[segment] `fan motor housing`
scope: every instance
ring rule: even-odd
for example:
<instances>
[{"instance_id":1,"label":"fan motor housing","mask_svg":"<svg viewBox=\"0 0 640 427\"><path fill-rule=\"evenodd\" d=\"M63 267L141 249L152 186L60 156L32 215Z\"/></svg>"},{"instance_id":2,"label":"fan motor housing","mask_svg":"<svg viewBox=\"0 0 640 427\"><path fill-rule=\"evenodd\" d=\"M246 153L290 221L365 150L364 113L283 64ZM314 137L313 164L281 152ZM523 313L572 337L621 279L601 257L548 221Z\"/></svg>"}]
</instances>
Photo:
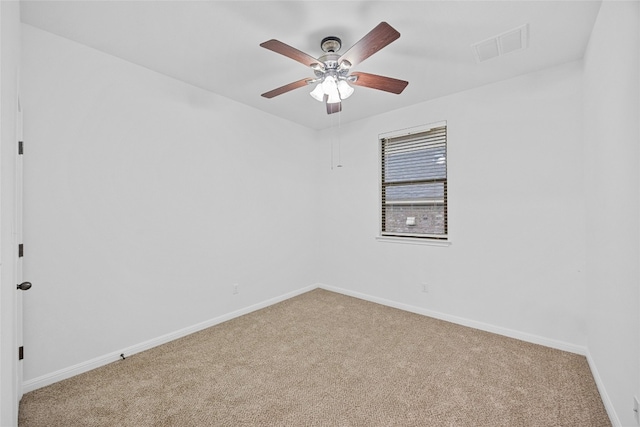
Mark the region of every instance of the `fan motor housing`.
<instances>
[{"instance_id":1,"label":"fan motor housing","mask_svg":"<svg viewBox=\"0 0 640 427\"><path fill-rule=\"evenodd\" d=\"M328 53L318 58L324 64L326 68L331 69L336 69L338 66L338 61L340 57L340 55L333 53Z\"/></svg>"}]
</instances>

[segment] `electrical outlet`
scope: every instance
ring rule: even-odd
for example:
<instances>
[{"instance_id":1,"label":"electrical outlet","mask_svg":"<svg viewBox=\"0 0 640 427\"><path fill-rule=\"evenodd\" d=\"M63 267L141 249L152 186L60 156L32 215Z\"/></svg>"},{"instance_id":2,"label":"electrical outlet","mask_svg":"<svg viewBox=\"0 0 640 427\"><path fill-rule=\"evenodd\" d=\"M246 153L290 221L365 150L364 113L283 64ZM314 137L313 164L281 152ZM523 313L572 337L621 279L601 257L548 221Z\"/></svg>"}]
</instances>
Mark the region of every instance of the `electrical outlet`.
<instances>
[{"instance_id":1,"label":"electrical outlet","mask_svg":"<svg viewBox=\"0 0 640 427\"><path fill-rule=\"evenodd\" d=\"M428 287L429 286L425 283L423 283L422 286L422 291L423 293L427 293L429 292Z\"/></svg>"},{"instance_id":2,"label":"electrical outlet","mask_svg":"<svg viewBox=\"0 0 640 427\"><path fill-rule=\"evenodd\" d=\"M233 287L233 294L238 294L239 292L238 288L238 284L234 284Z\"/></svg>"},{"instance_id":3,"label":"electrical outlet","mask_svg":"<svg viewBox=\"0 0 640 427\"><path fill-rule=\"evenodd\" d=\"M633 406L634 416L637 424L640 424L640 404L639 400L637 396L634 396L634 401Z\"/></svg>"}]
</instances>

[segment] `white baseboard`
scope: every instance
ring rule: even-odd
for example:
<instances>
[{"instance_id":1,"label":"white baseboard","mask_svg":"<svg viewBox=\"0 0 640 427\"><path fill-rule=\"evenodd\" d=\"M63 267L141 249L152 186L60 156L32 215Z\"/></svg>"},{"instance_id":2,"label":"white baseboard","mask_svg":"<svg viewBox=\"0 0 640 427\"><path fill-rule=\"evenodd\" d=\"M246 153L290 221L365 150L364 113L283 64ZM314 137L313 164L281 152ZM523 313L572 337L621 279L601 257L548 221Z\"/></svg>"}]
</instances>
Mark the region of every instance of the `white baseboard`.
<instances>
[{"instance_id":1,"label":"white baseboard","mask_svg":"<svg viewBox=\"0 0 640 427\"><path fill-rule=\"evenodd\" d=\"M317 288L323 289L410 312L423 315L493 333L582 355L587 355L586 347L534 335L477 321L430 310L333 286L322 284L316 284L266 300L239 310L234 311L177 331L80 363L24 382L23 387L23 394L119 360L121 354L128 356L138 353L232 319L269 306ZM610 415L611 404L606 408ZM588 364L594 369L591 359ZM601 383L597 382L598 388L602 388Z\"/></svg>"},{"instance_id":2,"label":"white baseboard","mask_svg":"<svg viewBox=\"0 0 640 427\"><path fill-rule=\"evenodd\" d=\"M586 356L587 360L602 401L613 427L622 427L622 424L618 417L612 402L607 392L603 382L599 373L596 366L595 362L592 357L589 351L587 349Z\"/></svg>"},{"instance_id":3,"label":"white baseboard","mask_svg":"<svg viewBox=\"0 0 640 427\"><path fill-rule=\"evenodd\" d=\"M310 285L308 286L252 305L214 318L191 326L114 352L106 354L72 366L23 382L23 393L29 392L108 364L120 359L120 355L124 354L126 357L152 348L210 327L272 305L312 290L318 288L318 285Z\"/></svg>"},{"instance_id":4,"label":"white baseboard","mask_svg":"<svg viewBox=\"0 0 640 427\"><path fill-rule=\"evenodd\" d=\"M528 342L545 346L581 355L586 355L587 351L586 347L523 332L489 324L461 317L450 315L435 311L369 295L333 286L323 284L319 284L318 287L330 291L335 292L376 303L410 312L427 316L457 324L513 338Z\"/></svg>"}]
</instances>

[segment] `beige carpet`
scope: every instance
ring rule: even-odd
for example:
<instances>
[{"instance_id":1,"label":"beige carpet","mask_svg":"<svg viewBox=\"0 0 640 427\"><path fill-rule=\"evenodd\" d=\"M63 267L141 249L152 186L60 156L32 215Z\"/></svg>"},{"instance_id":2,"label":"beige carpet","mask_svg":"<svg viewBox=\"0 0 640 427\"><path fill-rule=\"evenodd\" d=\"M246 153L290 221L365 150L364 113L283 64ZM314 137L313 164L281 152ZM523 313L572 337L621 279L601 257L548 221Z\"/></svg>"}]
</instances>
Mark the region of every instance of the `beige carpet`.
<instances>
[{"instance_id":1,"label":"beige carpet","mask_svg":"<svg viewBox=\"0 0 640 427\"><path fill-rule=\"evenodd\" d=\"M20 405L19 426L430 426L598 426L611 426L584 357L460 326L318 289L81 375L26 394Z\"/></svg>"}]
</instances>

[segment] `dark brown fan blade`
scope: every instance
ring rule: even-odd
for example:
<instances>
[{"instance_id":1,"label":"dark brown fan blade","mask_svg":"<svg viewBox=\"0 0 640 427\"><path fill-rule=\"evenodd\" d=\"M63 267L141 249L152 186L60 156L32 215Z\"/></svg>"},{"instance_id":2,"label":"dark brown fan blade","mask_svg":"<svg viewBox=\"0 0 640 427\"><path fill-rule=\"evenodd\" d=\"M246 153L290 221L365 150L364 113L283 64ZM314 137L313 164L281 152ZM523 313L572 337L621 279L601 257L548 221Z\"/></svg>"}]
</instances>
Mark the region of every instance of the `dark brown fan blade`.
<instances>
[{"instance_id":1,"label":"dark brown fan blade","mask_svg":"<svg viewBox=\"0 0 640 427\"><path fill-rule=\"evenodd\" d=\"M409 83L406 81L392 78L378 75L360 72L355 72L350 75L353 76L357 76L357 80L351 83L354 85L372 88L396 94L400 94Z\"/></svg>"},{"instance_id":2,"label":"dark brown fan blade","mask_svg":"<svg viewBox=\"0 0 640 427\"><path fill-rule=\"evenodd\" d=\"M313 64L322 64L319 60L314 58L309 55L275 39L273 39L260 44L260 46L290 58L303 64L307 66L311 66Z\"/></svg>"},{"instance_id":3,"label":"dark brown fan blade","mask_svg":"<svg viewBox=\"0 0 640 427\"><path fill-rule=\"evenodd\" d=\"M344 54L339 58L338 63L341 63L346 60L353 66L361 62L400 37L400 33L397 31L386 22L382 22L372 30L353 46Z\"/></svg>"},{"instance_id":4,"label":"dark brown fan blade","mask_svg":"<svg viewBox=\"0 0 640 427\"><path fill-rule=\"evenodd\" d=\"M337 102L339 103L326 103L327 114L331 114L339 112L342 110L341 103L342 102Z\"/></svg>"},{"instance_id":5,"label":"dark brown fan blade","mask_svg":"<svg viewBox=\"0 0 640 427\"><path fill-rule=\"evenodd\" d=\"M278 88L262 94L262 96L269 99L287 92L301 87L306 86L311 79L307 78L294 82L293 82Z\"/></svg>"}]
</instances>

